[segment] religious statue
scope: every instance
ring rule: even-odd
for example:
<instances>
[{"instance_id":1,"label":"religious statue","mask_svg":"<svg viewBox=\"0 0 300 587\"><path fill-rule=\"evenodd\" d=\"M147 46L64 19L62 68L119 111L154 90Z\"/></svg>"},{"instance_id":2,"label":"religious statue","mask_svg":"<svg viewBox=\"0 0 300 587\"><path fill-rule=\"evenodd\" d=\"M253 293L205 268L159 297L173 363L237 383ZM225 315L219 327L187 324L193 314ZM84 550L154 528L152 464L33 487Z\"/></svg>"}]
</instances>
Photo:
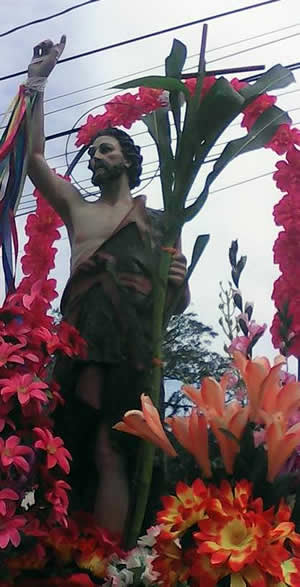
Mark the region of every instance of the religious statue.
<instances>
[{"instance_id":1,"label":"religious statue","mask_svg":"<svg viewBox=\"0 0 300 587\"><path fill-rule=\"evenodd\" d=\"M28 69L27 91L39 91L33 112L31 134L32 143L28 171L31 180L62 218L67 228L71 249L71 274L62 297L61 309L64 319L76 327L87 342L87 357L81 360L57 359L55 374L65 393L66 404L60 417L65 441L74 456L71 481L81 509L92 508L99 525L113 532L122 533L128 513L131 498L129 484L130 470L136 463L130 439L126 435L111 429L126 410L139 408L139 397L143 389L145 371L151 366L151 339L152 277L161 247L163 212L146 207L144 195L132 197L131 190L140 184L142 161L140 151L128 134L116 128L108 128L93 138L88 151L90 159L88 166L92 173L92 183L99 188L99 199L93 202L85 200L75 186L58 176L49 167L44 157L43 90L46 80L64 49L66 40L64 35L57 45L48 39L35 47L33 57ZM172 300L185 279L186 263L178 241L170 268L168 297ZM189 301L189 293L186 287L176 307L176 313L183 312Z\"/></svg>"}]
</instances>

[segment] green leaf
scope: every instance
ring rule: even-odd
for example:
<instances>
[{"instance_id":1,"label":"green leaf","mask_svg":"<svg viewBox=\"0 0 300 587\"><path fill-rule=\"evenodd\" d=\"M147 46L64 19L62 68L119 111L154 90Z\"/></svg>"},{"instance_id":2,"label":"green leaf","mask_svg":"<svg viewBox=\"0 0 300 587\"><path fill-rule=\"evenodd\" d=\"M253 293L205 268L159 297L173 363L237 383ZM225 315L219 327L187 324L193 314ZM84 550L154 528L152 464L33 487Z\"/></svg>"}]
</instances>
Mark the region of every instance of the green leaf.
<instances>
[{"instance_id":1,"label":"green leaf","mask_svg":"<svg viewBox=\"0 0 300 587\"><path fill-rule=\"evenodd\" d=\"M187 53L187 49L185 45L180 41L174 38L171 50L170 55L166 58L165 63L166 76L179 79L181 78L181 74L186 58Z\"/></svg>"},{"instance_id":2,"label":"green leaf","mask_svg":"<svg viewBox=\"0 0 300 587\"><path fill-rule=\"evenodd\" d=\"M234 118L240 113L244 106L245 100L230 84L224 77L219 78L206 95L201 103L197 113L194 130L194 139L199 145L200 141L205 141L205 152L212 147L215 141Z\"/></svg>"},{"instance_id":3,"label":"green leaf","mask_svg":"<svg viewBox=\"0 0 300 587\"><path fill-rule=\"evenodd\" d=\"M220 157L215 164L213 171L214 177L220 173L228 163L241 154L253 150L263 147L268 142L269 142L280 124L292 122L287 113L275 106L274 106L264 111L256 121L247 135L238 139L232 141L227 144Z\"/></svg>"},{"instance_id":4,"label":"green leaf","mask_svg":"<svg viewBox=\"0 0 300 587\"><path fill-rule=\"evenodd\" d=\"M160 170L160 177L165 210L169 207L172 195L172 189L174 178L174 159L171 147L171 137L168 113L165 109L159 109L144 117L142 119L155 143L158 151Z\"/></svg>"},{"instance_id":5,"label":"green leaf","mask_svg":"<svg viewBox=\"0 0 300 587\"><path fill-rule=\"evenodd\" d=\"M196 240L195 243L193 250L191 262L187 270L186 279L185 281L188 281L194 270L205 248L209 241L210 237L210 235L206 234L204 235L199 235Z\"/></svg>"},{"instance_id":6,"label":"green leaf","mask_svg":"<svg viewBox=\"0 0 300 587\"><path fill-rule=\"evenodd\" d=\"M244 106L245 100L239 93L235 91L226 79L222 77L213 85L202 101L195 104L193 98L189 104L190 116L190 120L189 125L184 128L181 144L181 148L176 167L176 197L184 200L189 192L195 178L203 161L215 143L218 138L231 122L241 111ZM187 154L192 164L188 165Z\"/></svg>"},{"instance_id":7,"label":"green leaf","mask_svg":"<svg viewBox=\"0 0 300 587\"><path fill-rule=\"evenodd\" d=\"M260 148L270 141L280 124L287 123L291 121L287 113L275 106L273 106L262 113L256 121L247 135L238 139L232 141L227 144L214 166L212 171L208 176L204 188L202 192L194 204L185 209L185 215L186 221L191 220L204 204L208 195L210 187L215 180L227 165L238 156L246 152Z\"/></svg>"},{"instance_id":8,"label":"green leaf","mask_svg":"<svg viewBox=\"0 0 300 587\"><path fill-rule=\"evenodd\" d=\"M285 88L293 82L295 82L295 78L292 72L287 68L279 64L277 64L270 69L266 72L264 72L254 84L249 84L244 88L238 91L246 100L246 104L249 103L258 96L267 92L277 89Z\"/></svg>"},{"instance_id":9,"label":"green leaf","mask_svg":"<svg viewBox=\"0 0 300 587\"><path fill-rule=\"evenodd\" d=\"M176 91L179 92L183 92L187 100L191 99L190 98L190 94L188 90L184 84L176 78L161 76L148 76L139 78L125 82L113 87L116 88L125 89L143 86L144 87L148 87L156 89L164 89L170 92Z\"/></svg>"}]
</instances>

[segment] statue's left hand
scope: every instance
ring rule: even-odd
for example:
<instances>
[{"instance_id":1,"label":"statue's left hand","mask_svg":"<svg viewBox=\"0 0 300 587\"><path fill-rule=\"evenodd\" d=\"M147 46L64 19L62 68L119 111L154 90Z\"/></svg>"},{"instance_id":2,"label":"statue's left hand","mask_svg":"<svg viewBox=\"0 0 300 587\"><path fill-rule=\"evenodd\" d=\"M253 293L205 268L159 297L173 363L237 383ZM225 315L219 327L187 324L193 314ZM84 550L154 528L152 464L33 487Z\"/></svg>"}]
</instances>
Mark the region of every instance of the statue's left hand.
<instances>
[{"instance_id":1,"label":"statue's left hand","mask_svg":"<svg viewBox=\"0 0 300 587\"><path fill-rule=\"evenodd\" d=\"M171 265L170 263L169 275L168 277L169 283L179 288L183 283L184 279L185 279L187 262L185 256L180 252L173 254Z\"/></svg>"}]
</instances>

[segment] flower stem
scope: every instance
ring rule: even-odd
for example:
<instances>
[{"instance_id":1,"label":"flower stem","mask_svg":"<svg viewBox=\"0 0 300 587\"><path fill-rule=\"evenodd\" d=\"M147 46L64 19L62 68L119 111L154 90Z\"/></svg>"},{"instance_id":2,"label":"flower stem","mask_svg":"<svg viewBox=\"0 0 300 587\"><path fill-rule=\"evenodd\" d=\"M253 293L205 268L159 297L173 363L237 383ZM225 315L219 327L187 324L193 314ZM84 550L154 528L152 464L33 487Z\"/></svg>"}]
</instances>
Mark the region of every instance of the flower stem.
<instances>
[{"instance_id":1,"label":"flower stem","mask_svg":"<svg viewBox=\"0 0 300 587\"><path fill-rule=\"evenodd\" d=\"M154 291L152 329L152 355L154 360L152 368L146 375L145 387L150 389L150 396L154 405L158 408L159 404L162 375L162 352L163 324L168 281L168 275L171 258L169 253L162 250L158 275L154 283ZM155 447L147 442L142 442L137 462L140 464L140 472L138 472L138 480L137 487L138 491L135 508L127 533L126 548L133 548L140 534L148 501L152 478L153 465L155 452ZM151 378L150 386L148 380L149 374ZM170 247L169 242L165 246Z\"/></svg>"}]
</instances>

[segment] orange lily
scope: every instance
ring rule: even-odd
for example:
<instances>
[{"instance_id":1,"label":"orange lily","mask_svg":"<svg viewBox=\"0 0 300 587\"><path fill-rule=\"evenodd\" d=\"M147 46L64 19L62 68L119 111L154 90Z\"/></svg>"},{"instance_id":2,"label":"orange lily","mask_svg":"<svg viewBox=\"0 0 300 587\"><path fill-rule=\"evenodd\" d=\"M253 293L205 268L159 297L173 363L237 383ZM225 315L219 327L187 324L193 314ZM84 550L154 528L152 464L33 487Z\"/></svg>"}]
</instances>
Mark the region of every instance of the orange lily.
<instances>
[{"instance_id":1,"label":"orange lily","mask_svg":"<svg viewBox=\"0 0 300 587\"><path fill-rule=\"evenodd\" d=\"M240 450L239 442L241 438L247 423L249 414L248 406L242 407L238 402L232 401L225 408L221 418L217 417L211 419L211 428L218 442L225 468L228 474L232 474L236 457ZM226 430L233 436L226 435Z\"/></svg>"},{"instance_id":2,"label":"orange lily","mask_svg":"<svg viewBox=\"0 0 300 587\"><path fill-rule=\"evenodd\" d=\"M158 411L154 406L149 396L141 394L142 411L136 410L131 410L126 412L123 417L123 421L119 422L113 426L114 429L134 435L151 442L160 448L170 456L174 457L178 455L169 441L165 433L161 423Z\"/></svg>"},{"instance_id":3,"label":"orange lily","mask_svg":"<svg viewBox=\"0 0 300 587\"><path fill-rule=\"evenodd\" d=\"M268 418L269 423L266 429L266 435L265 440L267 445L268 463L268 480L272 482L283 466L293 451L300 443L300 422L287 429L287 422L275 415Z\"/></svg>"},{"instance_id":4,"label":"orange lily","mask_svg":"<svg viewBox=\"0 0 300 587\"><path fill-rule=\"evenodd\" d=\"M175 416L166 419L166 423L170 426L173 434L182 446L192 454L201 468L206 478L210 478L212 476L208 448L208 435L207 422L204 415L198 413L197 409L193 409L190 415L186 416Z\"/></svg>"},{"instance_id":5,"label":"orange lily","mask_svg":"<svg viewBox=\"0 0 300 587\"><path fill-rule=\"evenodd\" d=\"M258 416L258 412L262 405L266 406L271 400L281 389L280 378L280 373L282 365L285 361L284 357L279 356L275 361L275 364L272 368L267 358L263 357L259 357L253 360L248 360L241 352L237 351L233 353L234 359L233 364L239 371L246 385L249 402L251 420L256 420Z\"/></svg>"},{"instance_id":6,"label":"orange lily","mask_svg":"<svg viewBox=\"0 0 300 587\"><path fill-rule=\"evenodd\" d=\"M205 377L202 382L200 390L191 385L184 385L182 388L183 393L196 404L201 411L206 415L209 420L211 416L217 415L221 417L224 411L225 401L225 396L228 380L227 376L223 376L218 383L213 377Z\"/></svg>"},{"instance_id":7,"label":"orange lily","mask_svg":"<svg viewBox=\"0 0 300 587\"><path fill-rule=\"evenodd\" d=\"M226 471L230 474L232 473L235 459L239 451L239 441L245 428L248 419L249 407L242 407L238 402L234 401L225 406L225 395L228 382L228 378L225 374L219 382L210 377L203 378L200 391L193 386L187 385L183 386L182 390L197 406L204 414L218 442ZM228 430L233 436L227 435L223 430Z\"/></svg>"}]
</instances>

